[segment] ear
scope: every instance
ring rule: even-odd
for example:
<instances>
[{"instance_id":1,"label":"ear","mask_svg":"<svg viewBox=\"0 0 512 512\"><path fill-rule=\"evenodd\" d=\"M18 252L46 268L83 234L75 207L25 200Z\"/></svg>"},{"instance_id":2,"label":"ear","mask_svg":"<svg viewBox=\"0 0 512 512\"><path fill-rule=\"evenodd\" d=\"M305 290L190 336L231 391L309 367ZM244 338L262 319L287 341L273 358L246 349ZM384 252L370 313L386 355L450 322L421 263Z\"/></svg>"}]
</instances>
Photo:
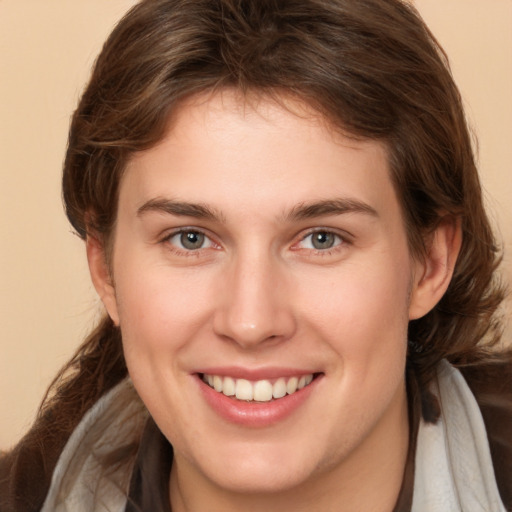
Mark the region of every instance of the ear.
<instances>
[{"instance_id":1,"label":"ear","mask_svg":"<svg viewBox=\"0 0 512 512\"><path fill-rule=\"evenodd\" d=\"M439 302L449 286L462 242L462 232L460 220L453 217L446 217L439 224L432 236L426 257L423 262L418 262L416 266L409 310L409 320L417 319L427 314Z\"/></svg>"},{"instance_id":2,"label":"ear","mask_svg":"<svg viewBox=\"0 0 512 512\"><path fill-rule=\"evenodd\" d=\"M103 243L96 237L88 235L86 241L86 247L89 269L93 284L109 315L115 325L119 326L119 319L114 285L108 265Z\"/></svg>"}]
</instances>

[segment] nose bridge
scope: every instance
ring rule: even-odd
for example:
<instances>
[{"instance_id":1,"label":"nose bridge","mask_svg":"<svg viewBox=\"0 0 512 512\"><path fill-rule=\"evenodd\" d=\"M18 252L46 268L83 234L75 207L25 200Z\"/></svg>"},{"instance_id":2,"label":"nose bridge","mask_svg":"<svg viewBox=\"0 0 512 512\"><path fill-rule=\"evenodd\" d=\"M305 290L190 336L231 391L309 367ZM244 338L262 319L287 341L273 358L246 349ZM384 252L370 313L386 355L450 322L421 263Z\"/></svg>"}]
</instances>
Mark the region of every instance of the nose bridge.
<instances>
[{"instance_id":1,"label":"nose bridge","mask_svg":"<svg viewBox=\"0 0 512 512\"><path fill-rule=\"evenodd\" d=\"M287 300L285 268L279 258L270 251L255 245L239 250L232 260L226 272L222 291L224 295L219 302L219 306L216 311L214 326L217 334L231 339L243 347L250 347L269 340L282 340L292 335L295 327L294 317L290 302Z\"/></svg>"}]
</instances>

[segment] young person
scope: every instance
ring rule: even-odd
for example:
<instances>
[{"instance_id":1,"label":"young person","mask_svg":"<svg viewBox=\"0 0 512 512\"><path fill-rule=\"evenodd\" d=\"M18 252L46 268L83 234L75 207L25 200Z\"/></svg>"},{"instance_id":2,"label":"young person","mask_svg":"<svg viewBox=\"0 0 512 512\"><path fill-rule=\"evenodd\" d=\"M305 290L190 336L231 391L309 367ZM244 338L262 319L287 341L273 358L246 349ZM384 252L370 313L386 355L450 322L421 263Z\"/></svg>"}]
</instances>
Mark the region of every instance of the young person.
<instances>
[{"instance_id":1,"label":"young person","mask_svg":"<svg viewBox=\"0 0 512 512\"><path fill-rule=\"evenodd\" d=\"M144 0L133 8L118 25L104 46L72 121L62 183L67 215L86 245L92 280L106 308L105 317L56 380L35 424L18 446L0 462L0 510L230 511L235 510L502 511L512 507L512 378L510 353L497 350L500 327L495 313L505 293L496 276L499 256L486 214L462 105L443 53L413 7L398 0L328 1Z\"/></svg>"}]
</instances>

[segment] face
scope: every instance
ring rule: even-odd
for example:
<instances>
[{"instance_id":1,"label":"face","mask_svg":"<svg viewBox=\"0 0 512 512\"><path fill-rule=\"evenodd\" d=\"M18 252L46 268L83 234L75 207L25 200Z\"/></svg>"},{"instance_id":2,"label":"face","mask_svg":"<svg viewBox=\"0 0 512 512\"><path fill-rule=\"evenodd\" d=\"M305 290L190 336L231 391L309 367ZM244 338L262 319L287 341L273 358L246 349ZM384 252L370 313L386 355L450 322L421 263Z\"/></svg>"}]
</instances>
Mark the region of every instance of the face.
<instances>
[{"instance_id":1,"label":"face","mask_svg":"<svg viewBox=\"0 0 512 512\"><path fill-rule=\"evenodd\" d=\"M255 105L245 104L232 92L197 98L181 107L165 138L156 147L136 155L128 165L120 187L119 208L112 255L113 286L101 294L111 316L121 327L127 366L135 386L157 424L174 446L176 468L225 489L252 492L292 489L329 473L349 477L364 460L392 457L407 428L404 382L407 325L414 299L418 266L410 257L402 215L390 177L386 148L376 141L355 141L336 133L303 105L288 99L287 109L263 98Z\"/></svg>"}]
</instances>

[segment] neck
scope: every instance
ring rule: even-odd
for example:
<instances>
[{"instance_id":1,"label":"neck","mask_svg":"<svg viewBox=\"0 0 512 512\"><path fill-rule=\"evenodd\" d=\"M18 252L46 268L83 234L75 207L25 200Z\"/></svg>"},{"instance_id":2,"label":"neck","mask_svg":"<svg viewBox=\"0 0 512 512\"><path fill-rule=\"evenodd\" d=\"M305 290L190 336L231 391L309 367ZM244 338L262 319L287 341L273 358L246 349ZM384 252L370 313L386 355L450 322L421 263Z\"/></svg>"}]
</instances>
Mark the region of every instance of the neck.
<instances>
[{"instance_id":1,"label":"neck","mask_svg":"<svg viewBox=\"0 0 512 512\"><path fill-rule=\"evenodd\" d=\"M298 486L276 492L262 493L237 492L219 487L195 466L175 454L170 480L170 498L173 512L193 512L207 510L214 512L237 512L244 509L253 512L309 512L313 510L320 510L340 512L358 510L370 512L389 512L393 511L401 488L409 443L409 428L405 388L397 399L395 414L390 414L377 425L360 446L341 462L329 467L319 468L316 474Z\"/></svg>"}]
</instances>

